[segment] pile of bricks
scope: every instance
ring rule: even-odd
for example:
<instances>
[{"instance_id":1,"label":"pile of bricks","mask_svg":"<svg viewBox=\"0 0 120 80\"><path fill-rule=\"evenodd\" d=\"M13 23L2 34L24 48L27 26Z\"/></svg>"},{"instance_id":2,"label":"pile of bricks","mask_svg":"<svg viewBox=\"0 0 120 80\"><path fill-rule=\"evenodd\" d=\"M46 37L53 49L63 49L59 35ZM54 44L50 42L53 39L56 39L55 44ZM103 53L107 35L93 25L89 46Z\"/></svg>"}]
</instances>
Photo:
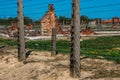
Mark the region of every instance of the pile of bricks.
<instances>
[{"instance_id":1,"label":"pile of bricks","mask_svg":"<svg viewBox=\"0 0 120 80\"><path fill-rule=\"evenodd\" d=\"M91 30L90 27L86 27L86 28L81 30L81 34L83 35L87 35L96 34L94 30L93 32L92 28Z\"/></svg>"}]
</instances>

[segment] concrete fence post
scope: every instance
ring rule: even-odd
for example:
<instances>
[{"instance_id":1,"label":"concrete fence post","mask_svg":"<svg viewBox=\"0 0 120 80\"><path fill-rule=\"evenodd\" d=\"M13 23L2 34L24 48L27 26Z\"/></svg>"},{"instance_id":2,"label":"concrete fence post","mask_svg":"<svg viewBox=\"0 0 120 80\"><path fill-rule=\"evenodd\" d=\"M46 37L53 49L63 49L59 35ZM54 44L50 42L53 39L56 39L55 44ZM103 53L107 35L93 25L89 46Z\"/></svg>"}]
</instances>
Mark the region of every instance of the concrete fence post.
<instances>
[{"instance_id":1,"label":"concrete fence post","mask_svg":"<svg viewBox=\"0 0 120 80\"><path fill-rule=\"evenodd\" d=\"M18 33L18 60L20 61L24 61L25 59L25 45L24 32L24 23L23 10L22 0L18 0L18 28L19 26Z\"/></svg>"},{"instance_id":2,"label":"concrete fence post","mask_svg":"<svg viewBox=\"0 0 120 80\"><path fill-rule=\"evenodd\" d=\"M74 78L80 78L80 0L72 0L72 22L71 37L71 47L70 62L70 76Z\"/></svg>"},{"instance_id":3,"label":"concrete fence post","mask_svg":"<svg viewBox=\"0 0 120 80\"><path fill-rule=\"evenodd\" d=\"M52 54L53 56L56 55L56 28L52 28L52 41L51 39L52 45Z\"/></svg>"}]
</instances>

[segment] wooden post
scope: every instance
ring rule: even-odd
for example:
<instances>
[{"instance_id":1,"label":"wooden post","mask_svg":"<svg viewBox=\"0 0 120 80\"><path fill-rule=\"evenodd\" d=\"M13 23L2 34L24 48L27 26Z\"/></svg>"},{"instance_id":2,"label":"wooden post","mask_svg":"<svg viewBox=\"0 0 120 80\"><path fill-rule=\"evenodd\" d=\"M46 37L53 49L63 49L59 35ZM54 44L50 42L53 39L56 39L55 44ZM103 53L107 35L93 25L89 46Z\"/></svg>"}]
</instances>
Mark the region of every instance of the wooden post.
<instances>
[{"instance_id":1,"label":"wooden post","mask_svg":"<svg viewBox=\"0 0 120 80\"><path fill-rule=\"evenodd\" d=\"M24 22L23 13L23 9L22 0L18 0L18 25L19 29L18 34L19 32L18 41L18 60L20 61L24 61L25 59L25 46L24 33Z\"/></svg>"},{"instance_id":2,"label":"wooden post","mask_svg":"<svg viewBox=\"0 0 120 80\"><path fill-rule=\"evenodd\" d=\"M56 28L52 28L52 53L51 53L53 56L56 55Z\"/></svg>"},{"instance_id":3,"label":"wooden post","mask_svg":"<svg viewBox=\"0 0 120 80\"><path fill-rule=\"evenodd\" d=\"M70 62L70 76L74 78L80 78L80 0L72 0L72 11L73 9L72 14L72 22L71 37L71 47Z\"/></svg>"}]
</instances>

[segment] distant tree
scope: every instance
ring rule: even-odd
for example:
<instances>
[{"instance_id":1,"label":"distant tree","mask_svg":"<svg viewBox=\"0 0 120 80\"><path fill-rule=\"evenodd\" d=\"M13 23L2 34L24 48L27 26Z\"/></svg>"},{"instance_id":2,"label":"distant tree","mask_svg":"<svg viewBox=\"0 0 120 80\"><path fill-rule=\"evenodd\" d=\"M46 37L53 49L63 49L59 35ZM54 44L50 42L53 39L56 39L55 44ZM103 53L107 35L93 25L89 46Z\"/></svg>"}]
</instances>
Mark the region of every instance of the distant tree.
<instances>
[{"instance_id":1,"label":"distant tree","mask_svg":"<svg viewBox=\"0 0 120 80\"><path fill-rule=\"evenodd\" d=\"M24 23L25 25L30 24L34 23L33 22L33 20L29 17L24 17Z\"/></svg>"},{"instance_id":2,"label":"distant tree","mask_svg":"<svg viewBox=\"0 0 120 80\"><path fill-rule=\"evenodd\" d=\"M13 18L14 17L10 17L8 18L1 18L0 21L0 25L11 25L12 22L15 21L17 22L17 17Z\"/></svg>"},{"instance_id":3,"label":"distant tree","mask_svg":"<svg viewBox=\"0 0 120 80\"><path fill-rule=\"evenodd\" d=\"M1 26L2 25L6 24L6 19L1 18L0 21Z\"/></svg>"},{"instance_id":4,"label":"distant tree","mask_svg":"<svg viewBox=\"0 0 120 80\"><path fill-rule=\"evenodd\" d=\"M71 19L67 17L63 16L60 16L59 19L60 24L67 24L67 25L71 23Z\"/></svg>"},{"instance_id":5,"label":"distant tree","mask_svg":"<svg viewBox=\"0 0 120 80\"><path fill-rule=\"evenodd\" d=\"M88 24L88 23L90 19L86 16L82 15L84 16L80 16L80 20L81 24Z\"/></svg>"},{"instance_id":6,"label":"distant tree","mask_svg":"<svg viewBox=\"0 0 120 80\"><path fill-rule=\"evenodd\" d=\"M17 17L11 17L7 18L0 18L0 25L11 25L12 22L17 22L18 21ZM24 19L24 23L25 25L30 24L36 23L39 24L41 22L38 20L33 20L29 17L25 16Z\"/></svg>"},{"instance_id":7,"label":"distant tree","mask_svg":"<svg viewBox=\"0 0 120 80\"><path fill-rule=\"evenodd\" d=\"M38 25L40 25L40 20L33 20L34 23Z\"/></svg>"},{"instance_id":8,"label":"distant tree","mask_svg":"<svg viewBox=\"0 0 120 80\"><path fill-rule=\"evenodd\" d=\"M14 19L13 17L9 17L7 20L7 25L11 25L12 22L17 22L18 21L16 16Z\"/></svg>"}]
</instances>

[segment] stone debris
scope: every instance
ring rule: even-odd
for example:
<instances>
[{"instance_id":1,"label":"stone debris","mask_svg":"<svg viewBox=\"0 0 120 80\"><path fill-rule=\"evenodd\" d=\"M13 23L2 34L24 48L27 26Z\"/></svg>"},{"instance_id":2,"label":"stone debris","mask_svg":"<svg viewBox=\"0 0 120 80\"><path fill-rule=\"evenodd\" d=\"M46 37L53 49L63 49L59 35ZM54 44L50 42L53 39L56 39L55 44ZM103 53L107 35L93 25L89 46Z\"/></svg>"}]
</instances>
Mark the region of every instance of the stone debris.
<instances>
[{"instance_id":1,"label":"stone debris","mask_svg":"<svg viewBox=\"0 0 120 80\"><path fill-rule=\"evenodd\" d=\"M80 33L84 35L87 35L96 34L94 30L93 32L92 28L91 30L90 27L86 27L85 29L82 29Z\"/></svg>"}]
</instances>

